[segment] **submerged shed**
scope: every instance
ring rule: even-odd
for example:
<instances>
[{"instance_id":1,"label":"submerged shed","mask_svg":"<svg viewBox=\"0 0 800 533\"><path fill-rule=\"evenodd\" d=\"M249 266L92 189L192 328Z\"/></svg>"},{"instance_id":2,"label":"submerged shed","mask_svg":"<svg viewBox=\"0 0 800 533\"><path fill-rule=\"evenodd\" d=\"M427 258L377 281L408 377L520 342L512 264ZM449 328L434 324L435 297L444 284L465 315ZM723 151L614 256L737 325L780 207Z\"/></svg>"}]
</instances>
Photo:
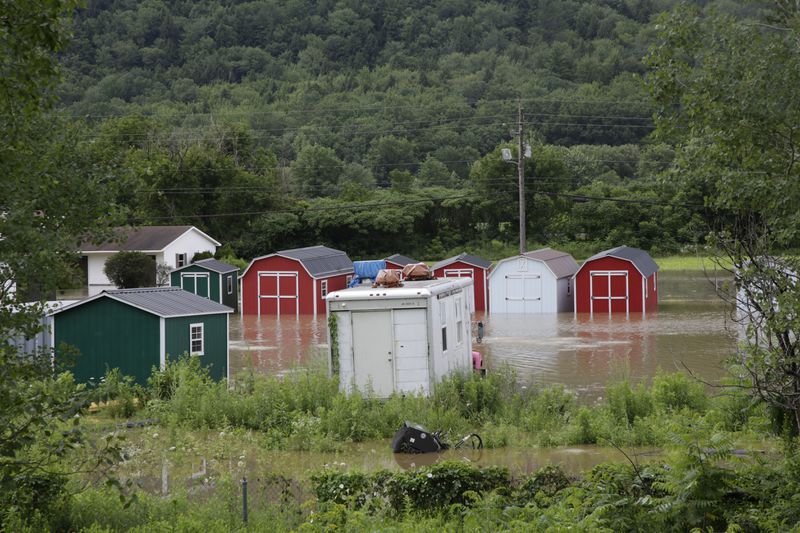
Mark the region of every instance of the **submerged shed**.
<instances>
[{"instance_id":1,"label":"submerged shed","mask_svg":"<svg viewBox=\"0 0 800 533\"><path fill-rule=\"evenodd\" d=\"M318 314L326 312L325 299L328 293L346 288L353 275L353 264L345 252L322 246L314 246L282 251L253 259L241 276L242 304L242 314L296 316L302 314Z\"/></svg>"},{"instance_id":2,"label":"submerged shed","mask_svg":"<svg viewBox=\"0 0 800 533\"><path fill-rule=\"evenodd\" d=\"M488 272L492 262L467 253L462 253L458 255L435 263L431 268L434 274L438 278L445 277L449 278L456 277L468 277L474 279L474 299L472 308L476 311L485 311L487 307L489 289L488 286Z\"/></svg>"},{"instance_id":3,"label":"submerged shed","mask_svg":"<svg viewBox=\"0 0 800 533\"><path fill-rule=\"evenodd\" d=\"M658 310L658 264L643 250L626 246L621 246L598 253L586 260L574 276L575 304L575 313L602 313L606 314L619 313L629 314L634 312L643 314Z\"/></svg>"},{"instance_id":4,"label":"submerged shed","mask_svg":"<svg viewBox=\"0 0 800 533\"><path fill-rule=\"evenodd\" d=\"M573 310L572 276L578 271L578 265L570 254L549 248L538 250L507 258L498 262L489 274L490 313L514 313L531 314L564 312Z\"/></svg>"},{"instance_id":5,"label":"submerged shed","mask_svg":"<svg viewBox=\"0 0 800 533\"><path fill-rule=\"evenodd\" d=\"M330 331L332 366L339 368L340 388L346 391L370 389L377 397L385 398L393 393L416 392L430 394L439 380L454 371L468 371L472 366L472 346L469 310L473 284L471 278L403 282L403 287L389 288L374 288L364 285L332 293L327 296L327 304L335 325Z\"/></svg>"},{"instance_id":6,"label":"submerged shed","mask_svg":"<svg viewBox=\"0 0 800 533\"><path fill-rule=\"evenodd\" d=\"M76 380L83 382L93 380L97 382L110 369L119 368L123 374L132 376L139 384L145 384L153 367L163 368L168 360L175 360L184 353L199 357L215 379L228 377L229 359L228 345L230 308L176 287L109 290L54 311L52 332L56 358L72 358L74 349L78 352L73 370Z\"/></svg>"},{"instance_id":7,"label":"submerged shed","mask_svg":"<svg viewBox=\"0 0 800 533\"><path fill-rule=\"evenodd\" d=\"M181 288L196 295L204 297L232 308L236 310L238 306L238 275L239 267L210 258L197 261L172 271L170 275L171 286Z\"/></svg>"}]
</instances>

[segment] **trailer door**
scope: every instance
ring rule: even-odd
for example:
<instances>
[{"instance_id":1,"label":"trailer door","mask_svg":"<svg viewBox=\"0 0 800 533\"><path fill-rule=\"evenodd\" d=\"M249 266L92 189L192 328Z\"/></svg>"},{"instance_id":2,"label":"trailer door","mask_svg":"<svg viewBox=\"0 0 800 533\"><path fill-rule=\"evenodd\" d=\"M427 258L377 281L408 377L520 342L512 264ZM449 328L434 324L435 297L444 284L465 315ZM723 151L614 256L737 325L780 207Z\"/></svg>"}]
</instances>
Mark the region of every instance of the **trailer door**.
<instances>
[{"instance_id":1,"label":"trailer door","mask_svg":"<svg viewBox=\"0 0 800 533\"><path fill-rule=\"evenodd\" d=\"M590 311L592 314L597 313L629 313L629 298L628 271L590 271Z\"/></svg>"},{"instance_id":2,"label":"trailer door","mask_svg":"<svg viewBox=\"0 0 800 533\"><path fill-rule=\"evenodd\" d=\"M422 390L426 395L429 391L429 384L430 378L428 340L427 309L398 309L393 311L394 345L396 388L399 392L418 392Z\"/></svg>"},{"instance_id":3,"label":"trailer door","mask_svg":"<svg viewBox=\"0 0 800 533\"><path fill-rule=\"evenodd\" d=\"M353 358L355 386L362 392L370 388L377 397L385 398L391 395L394 390L394 361L392 315L392 311L362 311L352 313Z\"/></svg>"}]
</instances>

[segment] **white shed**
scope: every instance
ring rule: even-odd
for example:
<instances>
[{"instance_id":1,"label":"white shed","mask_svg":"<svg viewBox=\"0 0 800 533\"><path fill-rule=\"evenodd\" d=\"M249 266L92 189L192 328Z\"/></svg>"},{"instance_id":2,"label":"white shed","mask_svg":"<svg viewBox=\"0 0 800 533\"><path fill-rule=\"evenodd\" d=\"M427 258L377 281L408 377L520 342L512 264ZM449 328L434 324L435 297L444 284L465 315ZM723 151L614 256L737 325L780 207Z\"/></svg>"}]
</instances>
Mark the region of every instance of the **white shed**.
<instances>
[{"instance_id":1,"label":"white shed","mask_svg":"<svg viewBox=\"0 0 800 533\"><path fill-rule=\"evenodd\" d=\"M572 277L578 270L578 265L570 254L548 248L538 250L507 258L498 262L489 274L490 313L511 313L528 314L568 312L573 310L573 285Z\"/></svg>"},{"instance_id":2,"label":"white shed","mask_svg":"<svg viewBox=\"0 0 800 533\"><path fill-rule=\"evenodd\" d=\"M473 280L469 278L449 278L434 280L404 282L403 287L389 288L375 288L365 285L329 293L326 298L329 316L336 321L335 332L329 331L330 345L338 347L340 387L346 391L371 389L376 397L385 398L395 392L402 393L420 392L429 395L439 380L454 371L469 371L472 366L472 345L470 319L470 303L473 297Z\"/></svg>"}]
</instances>

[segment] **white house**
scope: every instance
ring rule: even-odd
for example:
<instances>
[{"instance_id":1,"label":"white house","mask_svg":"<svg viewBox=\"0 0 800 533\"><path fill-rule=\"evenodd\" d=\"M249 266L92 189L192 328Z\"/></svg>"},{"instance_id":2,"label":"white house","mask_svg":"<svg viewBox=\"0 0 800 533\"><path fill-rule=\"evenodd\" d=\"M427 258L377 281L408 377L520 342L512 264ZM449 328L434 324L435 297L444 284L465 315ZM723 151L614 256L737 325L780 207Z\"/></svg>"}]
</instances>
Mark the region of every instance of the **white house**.
<instances>
[{"instance_id":1,"label":"white house","mask_svg":"<svg viewBox=\"0 0 800 533\"><path fill-rule=\"evenodd\" d=\"M565 312L572 311L574 290L572 277L578 270L578 265L570 254L548 248L542 249L503 259L496 264L489 275L490 313L508 313L531 314Z\"/></svg>"},{"instance_id":2,"label":"white house","mask_svg":"<svg viewBox=\"0 0 800 533\"><path fill-rule=\"evenodd\" d=\"M193 226L145 226L120 228L115 231L116 237L99 244L84 243L80 251L82 263L87 273L88 296L93 296L105 290L116 288L103 272L107 259L120 251L136 251L152 256L157 265L162 264L172 269L188 265L195 253L208 251L213 254L221 244L217 241Z\"/></svg>"},{"instance_id":3,"label":"white house","mask_svg":"<svg viewBox=\"0 0 800 533\"><path fill-rule=\"evenodd\" d=\"M453 371L469 371L472 367L472 342L469 310L471 306L473 282L472 278L450 278L424 281L407 281L399 288L373 288L369 284L330 293L326 298L329 315L337 325L329 334L331 338L329 344L338 348L340 387L347 392L370 389L376 397L385 398L396 392L430 394L438 381Z\"/></svg>"}]
</instances>

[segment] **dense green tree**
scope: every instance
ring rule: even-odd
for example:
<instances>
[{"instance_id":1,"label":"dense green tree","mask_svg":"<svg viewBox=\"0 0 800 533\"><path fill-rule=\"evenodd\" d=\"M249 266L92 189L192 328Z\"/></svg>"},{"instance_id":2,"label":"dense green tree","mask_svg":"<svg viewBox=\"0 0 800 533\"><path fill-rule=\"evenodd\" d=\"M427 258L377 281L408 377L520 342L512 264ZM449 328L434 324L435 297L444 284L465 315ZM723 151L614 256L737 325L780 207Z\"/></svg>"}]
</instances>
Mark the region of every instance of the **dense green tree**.
<instances>
[{"instance_id":1,"label":"dense green tree","mask_svg":"<svg viewBox=\"0 0 800 533\"><path fill-rule=\"evenodd\" d=\"M104 266L104 272L111 282L120 288L128 288L151 287L155 285L156 277L156 265L153 257L141 252L131 251L121 251L108 258Z\"/></svg>"},{"instance_id":2,"label":"dense green tree","mask_svg":"<svg viewBox=\"0 0 800 533\"><path fill-rule=\"evenodd\" d=\"M704 17L697 8L684 7L660 22L660 41L647 59L651 69L647 84L658 107L657 122L659 136L676 144L675 165L671 177L682 184L682 190L699 191L708 209L705 215L715 244L725 252L734 266L736 316L745 325L749 347L738 361L752 384L754 394L785 415L794 434L800 429L800 287L797 276L800 266L796 254L786 254L786 249L800 244L800 177L796 161L800 139L797 124L800 114L800 96L794 88L800 83L800 56L797 45L800 34L800 12L795 5L783 1L766 21L740 21L729 15Z\"/></svg>"},{"instance_id":3,"label":"dense green tree","mask_svg":"<svg viewBox=\"0 0 800 533\"><path fill-rule=\"evenodd\" d=\"M74 272L76 244L98 227L113 222L114 207L107 201L106 169L88 165L82 131L46 114L52 100L52 89L59 75L54 55L63 50L67 38L66 23L76 3L65 1L1 2L0 7L0 127L3 139L0 148L0 259L0 414L0 530L23 526L41 530L49 517L58 516L67 493L67 483L76 467L65 460L77 448L90 449L94 444L83 431L76 416L90 402L85 386L76 384L68 373L61 373L61 360L55 373L50 351L24 353L17 342L42 332L43 301L26 302L32 294L46 295L68 281ZM97 450L97 462L120 457L109 441Z\"/></svg>"}]
</instances>

